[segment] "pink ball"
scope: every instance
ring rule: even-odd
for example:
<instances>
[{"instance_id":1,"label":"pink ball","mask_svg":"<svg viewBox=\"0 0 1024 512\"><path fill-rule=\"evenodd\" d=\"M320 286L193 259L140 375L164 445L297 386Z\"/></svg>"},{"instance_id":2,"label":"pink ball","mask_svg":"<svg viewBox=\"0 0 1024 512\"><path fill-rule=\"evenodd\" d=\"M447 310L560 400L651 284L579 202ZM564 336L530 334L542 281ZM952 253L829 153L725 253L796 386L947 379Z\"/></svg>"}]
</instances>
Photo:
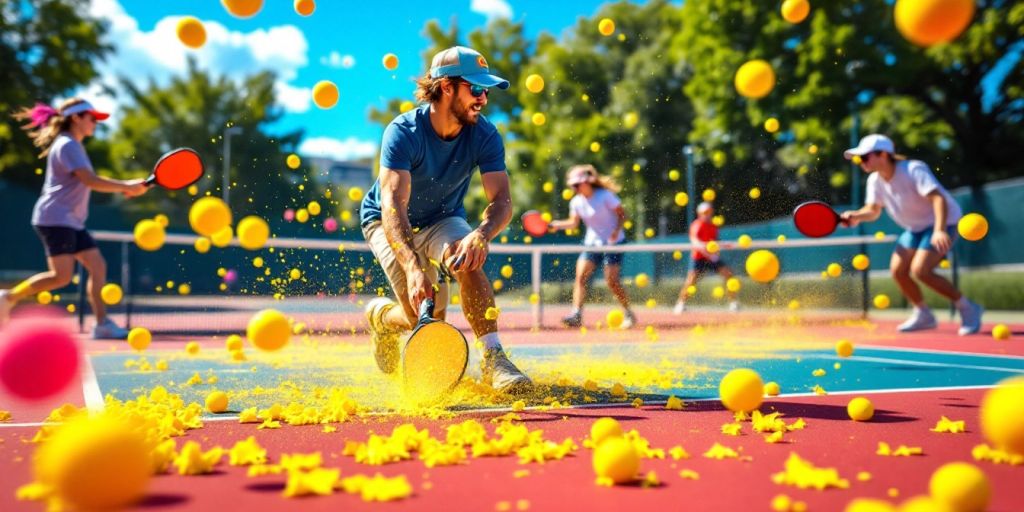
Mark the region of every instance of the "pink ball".
<instances>
[{"instance_id":1,"label":"pink ball","mask_svg":"<svg viewBox=\"0 0 1024 512\"><path fill-rule=\"evenodd\" d=\"M237 271L234 269L230 269L225 273L224 280L227 284L232 284L237 281L238 275Z\"/></svg>"},{"instance_id":2,"label":"pink ball","mask_svg":"<svg viewBox=\"0 0 1024 512\"><path fill-rule=\"evenodd\" d=\"M295 216L295 212L293 209L289 208L284 211L283 216L284 220L288 222L290 222L294 220Z\"/></svg>"},{"instance_id":3,"label":"pink ball","mask_svg":"<svg viewBox=\"0 0 1024 512\"><path fill-rule=\"evenodd\" d=\"M13 321L0 336L0 383L11 394L26 400L37 401L52 397L65 389L75 378L78 373L80 362L80 348L77 340L63 322L57 322L47 318L35 318Z\"/></svg>"},{"instance_id":4,"label":"pink ball","mask_svg":"<svg viewBox=\"0 0 1024 512\"><path fill-rule=\"evenodd\" d=\"M325 220L323 225L326 232L331 233L336 231L338 227L337 219L330 217Z\"/></svg>"}]
</instances>

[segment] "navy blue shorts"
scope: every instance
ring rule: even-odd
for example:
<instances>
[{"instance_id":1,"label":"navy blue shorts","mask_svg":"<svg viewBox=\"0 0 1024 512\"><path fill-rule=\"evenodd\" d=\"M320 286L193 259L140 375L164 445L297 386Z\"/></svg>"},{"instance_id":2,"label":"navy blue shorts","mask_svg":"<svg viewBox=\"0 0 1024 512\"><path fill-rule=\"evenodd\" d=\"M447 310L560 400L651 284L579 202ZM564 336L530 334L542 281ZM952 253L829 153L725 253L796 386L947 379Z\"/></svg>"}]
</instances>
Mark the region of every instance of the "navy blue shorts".
<instances>
[{"instance_id":1,"label":"navy blue shorts","mask_svg":"<svg viewBox=\"0 0 1024 512\"><path fill-rule=\"evenodd\" d=\"M44 246L46 255L50 257L67 254L76 254L97 247L96 243L89 233L85 229L77 230L69 227L57 226L33 226Z\"/></svg>"},{"instance_id":2,"label":"navy blue shorts","mask_svg":"<svg viewBox=\"0 0 1024 512\"><path fill-rule=\"evenodd\" d=\"M599 266L603 263L606 265L621 265L624 257L624 253L618 252L613 252L611 253L586 251L580 254L579 260L584 260L592 262L597 266ZM626 242L622 242L618 245L624 244Z\"/></svg>"},{"instance_id":3,"label":"navy blue shorts","mask_svg":"<svg viewBox=\"0 0 1024 512\"><path fill-rule=\"evenodd\" d=\"M706 273L718 273L719 269L723 267L724 263L703 259L694 259L690 258L688 269L690 271L695 271L698 275L702 275Z\"/></svg>"}]
</instances>

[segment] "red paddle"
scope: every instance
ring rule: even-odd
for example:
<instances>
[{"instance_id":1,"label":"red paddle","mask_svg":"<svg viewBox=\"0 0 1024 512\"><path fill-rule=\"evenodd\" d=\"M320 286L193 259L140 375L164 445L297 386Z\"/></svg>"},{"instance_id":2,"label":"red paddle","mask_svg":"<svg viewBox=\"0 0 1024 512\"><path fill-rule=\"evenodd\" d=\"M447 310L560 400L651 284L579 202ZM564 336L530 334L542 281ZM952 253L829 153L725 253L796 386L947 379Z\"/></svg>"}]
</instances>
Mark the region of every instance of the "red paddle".
<instances>
[{"instance_id":1,"label":"red paddle","mask_svg":"<svg viewBox=\"0 0 1024 512\"><path fill-rule=\"evenodd\" d=\"M793 218L795 226L799 232L808 237L819 238L831 235L840 224L848 224L827 204L820 201L808 201L799 205L794 209Z\"/></svg>"},{"instance_id":2,"label":"red paddle","mask_svg":"<svg viewBox=\"0 0 1024 512\"><path fill-rule=\"evenodd\" d=\"M521 220L524 230L530 235L536 237L542 236L548 233L549 229L549 223L543 219L542 214L536 210L529 210L521 215Z\"/></svg>"},{"instance_id":3,"label":"red paddle","mask_svg":"<svg viewBox=\"0 0 1024 512\"><path fill-rule=\"evenodd\" d=\"M158 185L169 190L178 190L190 186L199 180L204 172L204 165L198 153L190 148L178 148L163 155L156 164L151 175L146 179L145 184L149 186Z\"/></svg>"}]
</instances>

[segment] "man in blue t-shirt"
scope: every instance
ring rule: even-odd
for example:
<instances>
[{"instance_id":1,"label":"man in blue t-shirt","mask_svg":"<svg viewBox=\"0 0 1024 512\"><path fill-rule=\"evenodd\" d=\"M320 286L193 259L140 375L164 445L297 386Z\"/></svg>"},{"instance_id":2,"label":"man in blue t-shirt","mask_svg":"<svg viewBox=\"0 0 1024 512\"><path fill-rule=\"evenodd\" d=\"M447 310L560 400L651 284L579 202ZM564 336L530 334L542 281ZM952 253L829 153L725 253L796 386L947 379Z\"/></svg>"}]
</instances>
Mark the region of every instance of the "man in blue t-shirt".
<instances>
[{"instance_id":1,"label":"man in blue t-shirt","mask_svg":"<svg viewBox=\"0 0 1024 512\"><path fill-rule=\"evenodd\" d=\"M417 81L416 99L423 105L395 118L385 129L382 142L379 177L362 202L360 215L363 234L387 276L398 302L382 296L367 303L366 313L378 367L387 374L396 371L399 357L398 336L415 325L421 301L435 295L435 316L443 319L448 300L448 284L439 279L438 265L443 266L460 285L464 313L483 349L484 374L498 391L519 392L529 389L532 383L505 355L498 337L496 319L486 312L495 305L491 284L483 269L490 241L503 230L511 218L511 199L502 138L493 124L481 114L491 86L507 90L510 82L490 73L485 58L473 49L457 46L435 54L429 73ZM489 201L480 224L473 230L467 222L463 202L476 167L480 173L484 192Z\"/></svg>"}]
</instances>

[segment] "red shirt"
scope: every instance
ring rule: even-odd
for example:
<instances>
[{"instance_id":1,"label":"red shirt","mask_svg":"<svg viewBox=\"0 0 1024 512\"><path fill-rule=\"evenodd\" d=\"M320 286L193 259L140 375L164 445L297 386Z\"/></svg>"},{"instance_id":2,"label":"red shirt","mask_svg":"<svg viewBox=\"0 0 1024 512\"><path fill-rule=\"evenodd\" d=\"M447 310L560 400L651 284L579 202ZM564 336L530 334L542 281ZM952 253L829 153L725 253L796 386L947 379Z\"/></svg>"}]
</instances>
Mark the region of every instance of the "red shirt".
<instances>
[{"instance_id":1,"label":"red shirt","mask_svg":"<svg viewBox=\"0 0 1024 512\"><path fill-rule=\"evenodd\" d=\"M699 218L691 224L689 234L691 239L695 239L702 242L706 242L718 239L718 228L711 222L706 222ZM700 251L694 250L692 257L696 260L706 260L711 261L711 258Z\"/></svg>"}]
</instances>

